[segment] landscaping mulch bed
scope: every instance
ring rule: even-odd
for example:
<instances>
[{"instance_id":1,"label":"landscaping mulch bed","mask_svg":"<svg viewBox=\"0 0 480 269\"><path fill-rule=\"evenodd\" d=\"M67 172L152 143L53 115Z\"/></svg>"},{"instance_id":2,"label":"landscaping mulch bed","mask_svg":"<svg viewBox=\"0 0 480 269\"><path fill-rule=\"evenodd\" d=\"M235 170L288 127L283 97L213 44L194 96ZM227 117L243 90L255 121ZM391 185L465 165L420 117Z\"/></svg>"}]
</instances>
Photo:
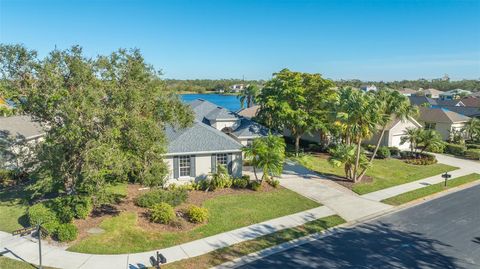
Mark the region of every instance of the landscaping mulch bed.
<instances>
[{"instance_id":1,"label":"landscaping mulch bed","mask_svg":"<svg viewBox=\"0 0 480 269\"><path fill-rule=\"evenodd\" d=\"M90 235L87 231L93 228L99 227L102 222L106 219L116 216L122 212L132 212L136 213L138 217L137 222L137 226L147 231L153 231L157 232L161 231L170 232L183 231L190 230L197 226L203 224L194 224L187 221L182 217L181 210L185 208L190 204L201 206L204 201L220 196L247 193L254 193L255 191L248 189L233 189L231 188L219 189L212 192L199 191L195 190L189 192L187 202L180 205L175 208L178 216L177 221L169 225L155 223L151 222L149 218L148 209L140 207L135 204L135 199L140 195L149 191L148 189L142 189L143 187L137 184L128 184L127 189L127 196L121 200L121 202L115 205L108 205L95 210L86 220L73 220L79 231L79 236L73 243L77 242ZM262 188L258 192L269 192L276 189L263 181Z\"/></svg>"}]
</instances>

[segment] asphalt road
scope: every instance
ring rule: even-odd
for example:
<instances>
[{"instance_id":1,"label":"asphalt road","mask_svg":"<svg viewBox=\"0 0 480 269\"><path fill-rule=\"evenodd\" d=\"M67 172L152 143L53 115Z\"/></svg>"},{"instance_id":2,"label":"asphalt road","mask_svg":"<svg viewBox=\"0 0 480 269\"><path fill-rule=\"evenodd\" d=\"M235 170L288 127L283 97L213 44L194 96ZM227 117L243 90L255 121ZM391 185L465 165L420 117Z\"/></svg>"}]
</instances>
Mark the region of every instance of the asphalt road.
<instances>
[{"instance_id":1,"label":"asphalt road","mask_svg":"<svg viewBox=\"0 0 480 269\"><path fill-rule=\"evenodd\" d=\"M316 241L293 248L240 267L244 269L263 268L376 268L437 268L441 269L454 268L480 268L480 185L433 200L352 228L344 229L340 232Z\"/></svg>"}]
</instances>

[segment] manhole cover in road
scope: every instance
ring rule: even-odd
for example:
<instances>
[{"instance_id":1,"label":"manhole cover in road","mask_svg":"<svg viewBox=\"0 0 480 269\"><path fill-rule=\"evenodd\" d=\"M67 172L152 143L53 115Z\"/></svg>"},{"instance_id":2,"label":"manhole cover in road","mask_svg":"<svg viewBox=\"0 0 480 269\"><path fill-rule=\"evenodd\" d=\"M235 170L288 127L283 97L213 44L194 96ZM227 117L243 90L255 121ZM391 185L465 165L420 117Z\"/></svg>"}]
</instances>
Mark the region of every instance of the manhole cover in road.
<instances>
[{"instance_id":1,"label":"manhole cover in road","mask_svg":"<svg viewBox=\"0 0 480 269\"><path fill-rule=\"evenodd\" d=\"M105 232L105 230L97 227L93 228L92 228L88 230L87 229L87 233L92 234L100 234Z\"/></svg>"}]
</instances>

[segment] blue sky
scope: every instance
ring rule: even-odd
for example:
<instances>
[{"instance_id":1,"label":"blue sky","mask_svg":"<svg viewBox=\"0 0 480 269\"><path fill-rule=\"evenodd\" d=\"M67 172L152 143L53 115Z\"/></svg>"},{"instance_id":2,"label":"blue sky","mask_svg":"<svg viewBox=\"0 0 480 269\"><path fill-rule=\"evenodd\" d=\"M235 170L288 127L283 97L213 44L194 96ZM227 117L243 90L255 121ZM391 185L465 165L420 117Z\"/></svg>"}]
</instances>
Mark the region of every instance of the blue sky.
<instances>
[{"instance_id":1,"label":"blue sky","mask_svg":"<svg viewBox=\"0 0 480 269\"><path fill-rule=\"evenodd\" d=\"M453 79L480 78L480 1L451 1L441 0L419 1L300 1L235 0L211 1L145 1L139 0L125 1L84 1L0 0L0 43L22 43L28 47L36 50L43 56L55 47L66 48L75 44L81 45L88 56L109 53L119 48L140 48L149 63L162 70L165 78L228 78L269 79L272 73L284 68L301 71L320 73L329 78L337 79L390 80L440 77L447 72Z\"/></svg>"}]
</instances>

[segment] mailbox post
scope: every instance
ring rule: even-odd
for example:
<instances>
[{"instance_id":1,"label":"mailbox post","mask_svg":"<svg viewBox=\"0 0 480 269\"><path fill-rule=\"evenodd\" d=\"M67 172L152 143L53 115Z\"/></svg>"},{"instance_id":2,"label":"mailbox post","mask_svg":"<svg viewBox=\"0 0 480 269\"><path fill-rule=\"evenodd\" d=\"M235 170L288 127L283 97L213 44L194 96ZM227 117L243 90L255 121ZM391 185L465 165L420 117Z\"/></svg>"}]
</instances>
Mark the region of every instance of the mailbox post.
<instances>
[{"instance_id":1,"label":"mailbox post","mask_svg":"<svg viewBox=\"0 0 480 269\"><path fill-rule=\"evenodd\" d=\"M442 174L442 177L445 179L444 183L444 187L448 186L447 185L447 180L452 177L451 176L451 175L447 173L449 172L444 172L446 173Z\"/></svg>"},{"instance_id":2,"label":"mailbox post","mask_svg":"<svg viewBox=\"0 0 480 269\"><path fill-rule=\"evenodd\" d=\"M12 234L13 235L17 235L24 236L30 234L35 231L38 237L39 251L39 269L43 269L42 262L42 253L41 244L42 232L44 235L48 235L48 231L41 226L42 225L38 225L36 226L28 227L13 231Z\"/></svg>"}]
</instances>

